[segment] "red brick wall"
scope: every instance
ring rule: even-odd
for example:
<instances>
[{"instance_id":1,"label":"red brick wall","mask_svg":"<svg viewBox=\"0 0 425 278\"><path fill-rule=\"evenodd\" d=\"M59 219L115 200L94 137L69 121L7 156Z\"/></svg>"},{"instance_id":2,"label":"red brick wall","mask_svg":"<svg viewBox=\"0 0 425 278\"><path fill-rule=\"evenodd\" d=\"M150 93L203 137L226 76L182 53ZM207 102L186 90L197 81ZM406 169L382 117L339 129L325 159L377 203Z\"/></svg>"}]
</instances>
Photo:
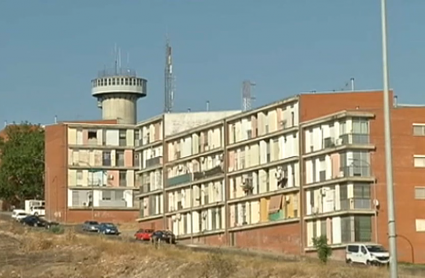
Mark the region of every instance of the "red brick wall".
<instances>
[{"instance_id":1,"label":"red brick wall","mask_svg":"<svg viewBox=\"0 0 425 278\"><path fill-rule=\"evenodd\" d=\"M45 188L46 216L50 219L54 219L55 221L66 222L67 196L67 126L63 124L46 126L45 131L45 169L46 173Z\"/></svg>"},{"instance_id":2,"label":"red brick wall","mask_svg":"<svg viewBox=\"0 0 425 278\"><path fill-rule=\"evenodd\" d=\"M160 219L149 220L145 220L147 221L140 222L140 227L142 228L158 230L165 229L164 224L163 218L158 218ZM134 219L138 218L138 213L137 211L137 215Z\"/></svg>"},{"instance_id":3,"label":"red brick wall","mask_svg":"<svg viewBox=\"0 0 425 278\"><path fill-rule=\"evenodd\" d=\"M425 255L421 247L425 245L425 232L416 232L415 219L425 219L425 200L415 200L415 186L425 186L425 168L415 168L413 162L413 155L425 155L425 137L421 136L413 136L413 123L425 123L425 107L403 107L392 110L392 144L395 190L396 216L396 222L397 234L400 235L397 241L398 247L398 256L401 261L412 262L412 249L409 243L409 240L414 247L414 256L416 262L425 263ZM385 239L387 229L382 229L380 236ZM386 223L382 221L380 224L385 228ZM386 211L387 207L381 207L381 209Z\"/></svg>"},{"instance_id":4,"label":"red brick wall","mask_svg":"<svg viewBox=\"0 0 425 278\"><path fill-rule=\"evenodd\" d=\"M138 216L139 212L134 210L130 211L126 210L97 210L99 211L94 210L93 212L90 210L77 210L73 209L67 211L67 223L81 223L88 220L95 220L99 222L127 223L135 222Z\"/></svg>"},{"instance_id":5,"label":"red brick wall","mask_svg":"<svg viewBox=\"0 0 425 278\"><path fill-rule=\"evenodd\" d=\"M300 234L299 223L293 223L289 224L283 224L272 226L233 232L234 245L241 248L257 249L292 254L300 254L301 237Z\"/></svg>"}]
</instances>

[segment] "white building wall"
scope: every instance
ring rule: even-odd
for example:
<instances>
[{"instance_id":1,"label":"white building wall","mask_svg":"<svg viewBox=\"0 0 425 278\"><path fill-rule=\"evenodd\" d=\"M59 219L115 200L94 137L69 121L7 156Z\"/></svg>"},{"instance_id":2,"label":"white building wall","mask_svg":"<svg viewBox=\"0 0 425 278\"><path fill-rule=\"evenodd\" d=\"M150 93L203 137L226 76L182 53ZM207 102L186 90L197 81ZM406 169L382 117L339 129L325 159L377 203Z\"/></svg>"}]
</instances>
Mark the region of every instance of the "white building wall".
<instances>
[{"instance_id":1,"label":"white building wall","mask_svg":"<svg viewBox=\"0 0 425 278\"><path fill-rule=\"evenodd\" d=\"M200 126L211 122L216 121L235 114L240 113L240 110L236 110L234 111L223 111L215 112L217 111L205 112L198 112L176 113L170 113L164 115L165 123L165 136L168 136L174 134Z\"/></svg>"},{"instance_id":2,"label":"white building wall","mask_svg":"<svg viewBox=\"0 0 425 278\"><path fill-rule=\"evenodd\" d=\"M339 217L333 217L332 220L332 244L339 244L342 242L341 235L341 218Z\"/></svg>"}]
</instances>

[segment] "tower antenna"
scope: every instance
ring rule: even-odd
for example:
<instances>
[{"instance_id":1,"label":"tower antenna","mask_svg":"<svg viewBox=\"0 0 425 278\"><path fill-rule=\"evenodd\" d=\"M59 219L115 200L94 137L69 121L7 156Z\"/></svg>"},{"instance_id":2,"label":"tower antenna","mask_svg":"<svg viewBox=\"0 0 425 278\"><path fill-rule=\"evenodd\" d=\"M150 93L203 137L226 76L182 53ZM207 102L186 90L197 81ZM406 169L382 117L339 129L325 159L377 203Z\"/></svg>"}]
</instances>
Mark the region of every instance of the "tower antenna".
<instances>
[{"instance_id":1,"label":"tower antenna","mask_svg":"<svg viewBox=\"0 0 425 278\"><path fill-rule=\"evenodd\" d=\"M251 88L256 85L255 83L248 80L244 80L242 86L242 109L243 111L247 111L251 109L252 107L251 101L255 99L252 95Z\"/></svg>"},{"instance_id":2,"label":"tower antenna","mask_svg":"<svg viewBox=\"0 0 425 278\"><path fill-rule=\"evenodd\" d=\"M166 37L166 57L165 61L164 78L164 113L168 113L172 112L174 104L174 78L173 74L172 55L172 48L170 45L168 35Z\"/></svg>"}]
</instances>

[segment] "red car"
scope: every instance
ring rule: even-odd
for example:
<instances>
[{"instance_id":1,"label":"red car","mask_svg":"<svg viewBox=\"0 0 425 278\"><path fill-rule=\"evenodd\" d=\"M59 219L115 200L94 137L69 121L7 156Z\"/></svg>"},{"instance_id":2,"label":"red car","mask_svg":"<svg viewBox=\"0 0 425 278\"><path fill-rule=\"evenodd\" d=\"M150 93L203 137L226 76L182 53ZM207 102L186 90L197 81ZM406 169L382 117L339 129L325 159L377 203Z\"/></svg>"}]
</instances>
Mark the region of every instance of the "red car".
<instances>
[{"instance_id":1,"label":"red car","mask_svg":"<svg viewBox=\"0 0 425 278\"><path fill-rule=\"evenodd\" d=\"M139 229L134 235L136 240L149 241L151 238L152 233L153 235L154 230L152 229Z\"/></svg>"}]
</instances>

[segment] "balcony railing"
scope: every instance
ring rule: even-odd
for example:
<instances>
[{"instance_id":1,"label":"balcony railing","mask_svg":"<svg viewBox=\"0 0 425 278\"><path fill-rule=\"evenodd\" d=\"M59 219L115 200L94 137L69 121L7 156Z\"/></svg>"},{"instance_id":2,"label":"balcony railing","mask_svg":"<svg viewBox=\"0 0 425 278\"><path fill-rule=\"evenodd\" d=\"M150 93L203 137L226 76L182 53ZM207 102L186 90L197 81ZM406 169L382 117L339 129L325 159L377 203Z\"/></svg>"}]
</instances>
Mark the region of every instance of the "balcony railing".
<instances>
[{"instance_id":1,"label":"balcony railing","mask_svg":"<svg viewBox=\"0 0 425 278\"><path fill-rule=\"evenodd\" d=\"M150 185L149 183L147 184L141 185L140 188L140 193L147 193L151 191Z\"/></svg>"},{"instance_id":2,"label":"balcony railing","mask_svg":"<svg viewBox=\"0 0 425 278\"><path fill-rule=\"evenodd\" d=\"M371 199L355 198L351 198L349 199L341 200L340 202L341 210L345 211L350 210L371 210L372 208L372 201Z\"/></svg>"},{"instance_id":3,"label":"balcony railing","mask_svg":"<svg viewBox=\"0 0 425 278\"><path fill-rule=\"evenodd\" d=\"M175 186L193 181L193 175L192 173L188 173L182 175L176 176L169 178L167 182L167 186L172 187L170 186Z\"/></svg>"},{"instance_id":4,"label":"balcony railing","mask_svg":"<svg viewBox=\"0 0 425 278\"><path fill-rule=\"evenodd\" d=\"M342 176L345 177L370 177L371 175L371 170L370 166L360 166L352 165L350 166L340 167L340 171L342 172Z\"/></svg>"},{"instance_id":5,"label":"balcony railing","mask_svg":"<svg viewBox=\"0 0 425 278\"><path fill-rule=\"evenodd\" d=\"M161 165L162 163L162 156L157 156L159 157L154 157L146 160L146 167L153 167L157 165Z\"/></svg>"},{"instance_id":6,"label":"balcony railing","mask_svg":"<svg viewBox=\"0 0 425 278\"><path fill-rule=\"evenodd\" d=\"M342 146L343 145L362 144L369 144L370 142L369 137L371 136L368 134L350 133L348 134L344 134L340 136Z\"/></svg>"}]
</instances>

